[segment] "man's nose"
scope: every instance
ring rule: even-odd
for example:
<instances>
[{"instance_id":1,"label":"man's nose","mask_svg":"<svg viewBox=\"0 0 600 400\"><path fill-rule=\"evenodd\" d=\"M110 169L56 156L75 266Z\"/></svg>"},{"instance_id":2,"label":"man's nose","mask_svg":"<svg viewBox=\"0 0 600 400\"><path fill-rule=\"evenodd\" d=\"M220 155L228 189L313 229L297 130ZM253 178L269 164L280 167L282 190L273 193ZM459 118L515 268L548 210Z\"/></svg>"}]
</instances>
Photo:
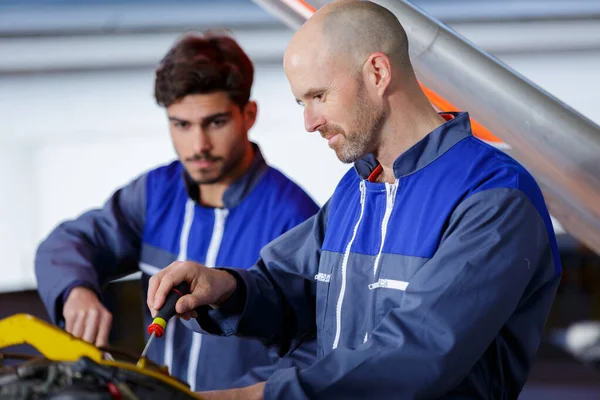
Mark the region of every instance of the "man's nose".
<instances>
[{"instance_id":1,"label":"man's nose","mask_svg":"<svg viewBox=\"0 0 600 400\"><path fill-rule=\"evenodd\" d=\"M307 106L304 110L304 119L305 127L306 131L310 132L314 132L318 130L322 126L325 124L325 119L323 115L315 110L314 107Z\"/></svg>"},{"instance_id":2,"label":"man's nose","mask_svg":"<svg viewBox=\"0 0 600 400\"><path fill-rule=\"evenodd\" d=\"M213 148L209 135L201 128L194 133L194 140L193 149L196 154L200 154L208 152Z\"/></svg>"}]
</instances>

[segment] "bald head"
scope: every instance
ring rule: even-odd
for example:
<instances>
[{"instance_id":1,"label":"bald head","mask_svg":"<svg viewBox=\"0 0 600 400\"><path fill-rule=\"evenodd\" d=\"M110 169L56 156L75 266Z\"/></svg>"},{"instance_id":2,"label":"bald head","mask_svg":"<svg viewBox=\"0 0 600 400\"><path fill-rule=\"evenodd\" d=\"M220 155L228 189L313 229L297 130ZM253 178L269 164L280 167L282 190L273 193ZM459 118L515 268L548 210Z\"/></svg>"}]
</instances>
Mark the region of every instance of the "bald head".
<instances>
[{"instance_id":1,"label":"bald head","mask_svg":"<svg viewBox=\"0 0 600 400\"><path fill-rule=\"evenodd\" d=\"M353 162L367 154L372 153L390 174L392 162L400 154L443 121L432 106L420 87L410 62L407 36L397 18L388 10L372 2L356 1L336 1L316 12L296 33L287 48L284 57L284 69L297 102L303 107L305 127L308 132L319 131L342 162Z\"/></svg>"},{"instance_id":2,"label":"bald head","mask_svg":"<svg viewBox=\"0 0 600 400\"><path fill-rule=\"evenodd\" d=\"M402 70L411 69L408 50L408 42L406 33L396 17L388 9L368 1L347 0L334 2L320 9L299 29L286 50L286 62L293 58L301 58L305 57L312 59L325 57L343 61L348 66L357 71L371 54L379 52L386 55L394 67Z\"/></svg>"}]
</instances>

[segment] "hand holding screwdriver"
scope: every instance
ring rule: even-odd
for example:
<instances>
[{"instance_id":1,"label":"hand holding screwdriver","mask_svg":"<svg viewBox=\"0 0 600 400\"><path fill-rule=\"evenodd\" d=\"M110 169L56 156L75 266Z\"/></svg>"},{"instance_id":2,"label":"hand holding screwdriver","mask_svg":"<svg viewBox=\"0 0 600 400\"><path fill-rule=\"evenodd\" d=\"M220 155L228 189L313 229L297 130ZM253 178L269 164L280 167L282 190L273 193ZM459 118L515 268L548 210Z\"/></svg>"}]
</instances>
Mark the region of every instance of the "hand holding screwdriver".
<instances>
[{"instance_id":1,"label":"hand holding screwdriver","mask_svg":"<svg viewBox=\"0 0 600 400\"><path fill-rule=\"evenodd\" d=\"M142 363L152 341L156 337L162 337L168 320L176 314L183 318L188 319L195 316L195 308L206 304L216 307L225 302L235 290L237 285L236 279L230 273L220 270L212 269L197 263L187 261L183 262L177 261L155 274L149 281L147 304L154 317L153 323L147 328L151 336L145 347L138 364ZM173 282L181 282L174 286Z\"/></svg>"},{"instance_id":2,"label":"hand holding screwdriver","mask_svg":"<svg viewBox=\"0 0 600 400\"><path fill-rule=\"evenodd\" d=\"M148 327L148 331L151 335L141 355L141 359L145 357L152 341L156 337L162 337L168 321L176 314L176 304L180 298L189 293L186 282L182 282L170 290L163 305L154 317L153 322Z\"/></svg>"},{"instance_id":3,"label":"hand holding screwdriver","mask_svg":"<svg viewBox=\"0 0 600 400\"><path fill-rule=\"evenodd\" d=\"M236 280L232 274L222 270L210 268L194 262L186 261L177 261L155 274L149 281L147 304L150 310L154 312L162 307L175 282L187 282L189 289L189 294L183 296L177 303L175 309L178 316L187 319L194 316L196 308L203 305L209 305L215 309L228 300L235 290L237 285Z\"/></svg>"},{"instance_id":4,"label":"hand holding screwdriver","mask_svg":"<svg viewBox=\"0 0 600 400\"><path fill-rule=\"evenodd\" d=\"M176 304L180 298L189 293L186 282L181 282L170 290L163 305L154 317L153 322L148 328L148 332L151 334L155 333L157 337L162 337L167 323L176 313Z\"/></svg>"}]
</instances>

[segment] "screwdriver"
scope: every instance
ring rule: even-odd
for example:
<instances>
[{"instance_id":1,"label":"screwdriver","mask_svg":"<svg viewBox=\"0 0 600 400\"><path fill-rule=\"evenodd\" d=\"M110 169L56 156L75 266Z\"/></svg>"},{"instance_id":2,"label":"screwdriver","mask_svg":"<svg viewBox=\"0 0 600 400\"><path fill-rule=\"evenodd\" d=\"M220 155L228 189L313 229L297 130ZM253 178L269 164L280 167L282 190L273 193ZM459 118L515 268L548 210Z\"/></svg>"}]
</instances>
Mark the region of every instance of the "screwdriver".
<instances>
[{"instance_id":1,"label":"screwdriver","mask_svg":"<svg viewBox=\"0 0 600 400\"><path fill-rule=\"evenodd\" d=\"M148 333L151 335L141 355L140 360L145 358L151 343L155 337L162 337L168 321L171 318L176 314L175 307L178 300L184 295L189 293L185 282L181 282L181 283L172 288L167 296L163 305L159 310L152 323L148 327Z\"/></svg>"}]
</instances>

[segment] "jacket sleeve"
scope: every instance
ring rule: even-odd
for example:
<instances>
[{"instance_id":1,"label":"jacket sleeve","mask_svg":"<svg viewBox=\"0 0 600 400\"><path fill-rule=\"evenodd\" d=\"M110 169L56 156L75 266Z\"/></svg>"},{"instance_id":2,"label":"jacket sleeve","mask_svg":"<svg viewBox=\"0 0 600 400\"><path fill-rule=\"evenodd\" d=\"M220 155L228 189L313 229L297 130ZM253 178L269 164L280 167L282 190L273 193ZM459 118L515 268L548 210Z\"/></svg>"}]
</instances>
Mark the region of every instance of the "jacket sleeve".
<instances>
[{"instance_id":1,"label":"jacket sleeve","mask_svg":"<svg viewBox=\"0 0 600 400\"><path fill-rule=\"evenodd\" d=\"M511 315L530 298L539 295L550 282L558 279L552 255L551 241L542 217L522 192L512 189L492 189L472 195L456 208L435 254L412 277L398 307L390 309L371 333L367 341L353 349L339 347L305 370L289 369L277 371L265 386L265 400L292 398L298 399L357 398L437 398L455 387L462 381L485 352ZM546 296L541 310L529 321L532 331L527 344L537 349L542 328L554 295ZM532 349L524 349L527 357Z\"/></svg>"},{"instance_id":2,"label":"jacket sleeve","mask_svg":"<svg viewBox=\"0 0 600 400\"><path fill-rule=\"evenodd\" d=\"M110 281L136 271L145 216L146 188L146 175L142 175L125 186L116 191L101 208L88 211L75 219L64 222L54 229L38 247L35 259L35 270L39 294L53 323L60 325L64 322L62 314L63 300L68 291L76 286L86 286L100 295L102 287Z\"/></svg>"},{"instance_id":3,"label":"jacket sleeve","mask_svg":"<svg viewBox=\"0 0 600 400\"><path fill-rule=\"evenodd\" d=\"M232 297L219 309L213 310L209 307L199 307L197 320L187 324L189 328L205 333L228 336L236 334L243 337L252 337L261 339L266 345L277 345L281 356L294 351L305 340L316 335L315 308L316 287L315 282L329 210L328 202L314 216L277 238L261 251L261 258L250 270L236 269L225 269L235 276L238 281L238 287Z\"/></svg>"}]
</instances>

